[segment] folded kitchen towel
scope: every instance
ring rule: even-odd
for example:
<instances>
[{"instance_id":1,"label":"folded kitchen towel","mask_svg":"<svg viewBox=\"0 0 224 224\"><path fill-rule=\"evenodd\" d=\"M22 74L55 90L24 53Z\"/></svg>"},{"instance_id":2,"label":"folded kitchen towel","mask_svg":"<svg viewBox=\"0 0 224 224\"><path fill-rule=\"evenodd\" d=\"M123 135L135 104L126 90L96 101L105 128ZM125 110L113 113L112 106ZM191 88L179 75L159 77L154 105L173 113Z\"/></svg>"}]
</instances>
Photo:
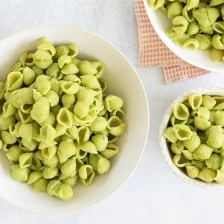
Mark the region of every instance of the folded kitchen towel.
<instances>
[{"instance_id":1,"label":"folded kitchen towel","mask_svg":"<svg viewBox=\"0 0 224 224\"><path fill-rule=\"evenodd\" d=\"M181 59L168 49L165 45L160 39L154 30L149 19L144 6L143 0L134 0L135 11L138 25L139 39L139 63L140 67L161 67L163 68L165 80L167 84L180 80L187 79L195 77L209 73L209 71L204 70L189 64Z\"/></svg>"}]
</instances>

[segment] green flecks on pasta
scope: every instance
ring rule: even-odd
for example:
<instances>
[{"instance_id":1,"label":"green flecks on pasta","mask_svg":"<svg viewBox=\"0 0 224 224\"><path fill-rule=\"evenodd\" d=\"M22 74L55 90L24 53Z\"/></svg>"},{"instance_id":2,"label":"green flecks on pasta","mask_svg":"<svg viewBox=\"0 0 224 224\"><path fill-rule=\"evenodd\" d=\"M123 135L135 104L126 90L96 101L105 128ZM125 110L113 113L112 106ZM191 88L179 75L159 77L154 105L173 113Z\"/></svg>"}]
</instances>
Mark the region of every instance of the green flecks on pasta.
<instances>
[{"instance_id":1,"label":"green flecks on pasta","mask_svg":"<svg viewBox=\"0 0 224 224\"><path fill-rule=\"evenodd\" d=\"M70 111L66 108L61 108L57 116L57 120L58 124L60 124L66 128L71 128L73 123L73 115L71 111Z\"/></svg>"},{"instance_id":2,"label":"green flecks on pasta","mask_svg":"<svg viewBox=\"0 0 224 224\"><path fill-rule=\"evenodd\" d=\"M12 165L11 167L13 180L14 178L15 180L23 182L28 180L28 176L29 170L26 168L22 168L18 165Z\"/></svg>"},{"instance_id":3,"label":"green flecks on pasta","mask_svg":"<svg viewBox=\"0 0 224 224\"><path fill-rule=\"evenodd\" d=\"M208 95L202 95L197 93L193 93L186 97L185 101L174 104L170 119L166 129L164 131L164 136L167 140L167 144L173 158L173 162L176 166L185 170L187 175L191 178L196 178L209 183L214 181L218 183L224 183L223 163L224 149L224 96ZM92 165L95 169L95 164L98 160L94 156L91 160ZM109 143L106 149L99 154L108 159L107 154L104 154L107 150Z\"/></svg>"},{"instance_id":4,"label":"green flecks on pasta","mask_svg":"<svg viewBox=\"0 0 224 224\"><path fill-rule=\"evenodd\" d=\"M64 163L67 159L74 155L75 155L76 151L76 147L73 141L74 140L68 139L66 140L61 142L58 148L58 154L60 162L60 163Z\"/></svg>"},{"instance_id":5,"label":"green flecks on pasta","mask_svg":"<svg viewBox=\"0 0 224 224\"><path fill-rule=\"evenodd\" d=\"M150 5L153 9L157 9L161 7L165 4L165 0L161 0L155 1L157 0L148 0L148 1Z\"/></svg>"},{"instance_id":6,"label":"green flecks on pasta","mask_svg":"<svg viewBox=\"0 0 224 224\"><path fill-rule=\"evenodd\" d=\"M198 178L206 182L211 183L214 179L216 176L216 172L213 170L206 167L204 167L199 173Z\"/></svg>"},{"instance_id":7,"label":"green flecks on pasta","mask_svg":"<svg viewBox=\"0 0 224 224\"><path fill-rule=\"evenodd\" d=\"M37 100L33 106L31 113L31 115L32 119L36 121L37 122L43 122L49 115L50 105L48 101L45 97L42 97L38 100Z\"/></svg>"},{"instance_id":8,"label":"green flecks on pasta","mask_svg":"<svg viewBox=\"0 0 224 224\"><path fill-rule=\"evenodd\" d=\"M193 178L197 178L199 174L200 170L199 172L199 169L195 166L188 165L190 166L186 166L186 172L189 177Z\"/></svg>"},{"instance_id":9,"label":"green flecks on pasta","mask_svg":"<svg viewBox=\"0 0 224 224\"><path fill-rule=\"evenodd\" d=\"M126 128L126 124L124 123L123 122L121 119L115 116L112 116L108 121L107 127L109 131L109 133L115 136L119 136L123 134L125 132Z\"/></svg>"},{"instance_id":10,"label":"green flecks on pasta","mask_svg":"<svg viewBox=\"0 0 224 224\"><path fill-rule=\"evenodd\" d=\"M189 38L191 39L186 40L183 45L183 47L189 50L195 51L193 50L198 50L200 45L198 40L194 38Z\"/></svg>"},{"instance_id":11,"label":"green flecks on pasta","mask_svg":"<svg viewBox=\"0 0 224 224\"><path fill-rule=\"evenodd\" d=\"M176 142L171 144L171 149L173 153L178 155L182 154L183 150L184 150L184 146L182 141L178 141Z\"/></svg>"},{"instance_id":12,"label":"green flecks on pasta","mask_svg":"<svg viewBox=\"0 0 224 224\"><path fill-rule=\"evenodd\" d=\"M95 173L92 167L93 166L87 165L82 165L79 170L79 176L81 181L86 185L92 184L91 183L92 181L95 176Z\"/></svg>"},{"instance_id":13,"label":"green flecks on pasta","mask_svg":"<svg viewBox=\"0 0 224 224\"><path fill-rule=\"evenodd\" d=\"M56 47L48 37L43 37L38 40L36 45L37 49L33 51L25 51L20 55L19 60L9 71L6 82L0 82L0 98L2 105L0 116L0 132L2 139L0 143L0 148L6 155L11 164L11 173L14 180L25 182L30 185L35 192L45 192L62 200L71 200L73 196L73 188L79 180L85 185L90 185L96 176L107 173L111 167L110 159L119 153L119 147L115 143L126 130L125 115L122 98L112 94L108 95L104 92L107 88L107 81L101 78L104 72L104 63L97 61L89 61L76 58L79 51L78 46L72 43L67 43ZM176 1L170 9L170 15L174 18L181 15L182 3ZM176 137L174 132L169 132L170 138L174 142L172 134ZM178 13L172 12L173 8L178 8Z\"/></svg>"},{"instance_id":14,"label":"green flecks on pasta","mask_svg":"<svg viewBox=\"0 0 224 224\"><path fill-rule=\"evenodd\" d=\"M190 129L187 125L183 125L181 124L179 125L175 125L173 130L174 130L175 135L178 140L183 140L181 141L191 139L192 135L192 131Z\"/></svg>"},{"instance_id":15,"label":"green flecks on pasta","mask_svg":"<svg viewBox=\"0 0 224 224\"><path fill-rule=\"evenodd\" d=\"M186 33L190 36L194 35L198 33L200 29L199 26L196 21L192 21L194 22L190 22L187 28L187 29ZM199 41L199 49L202 49L202 43L201 45Z\"/></svg>"},{"instance_id":16,"label":"green flecks on pasta","mask_svg":"<svg viewBox=\"0 0 224 224\"><path fill-rule=\"evenodd\" d=\"M7 79L7 87L6 85L7 90L11 91L17 89L19 89L23 84L23 74L20 72L12 72L8 74Z\"/></svg>"},{"instance_id":17,"label":"green flecks on pasta","mask_svg":"<svg viewBox=\"0 0 224 224\"><path fill-rule=\"evenodd\" d=\"M106 150L108 144L108 140L107 136L106 136L99 134L98 135L94 135L91 139L91 140L95 146L97 150L98 151L102 151Z\"/></svg>"},{"instance_id":18,"label":"green flecks on pasta","mask_svg":"<svg viewBox=\"0 0 224 224\"><path fill-rule=\"evenodd\" d=\"M182 3L178 1L175 1L171 3L168 8L167 11L168 18L172 19L173 18L177 16L182 14L182 10L183 8Z\"/></svg>"},{"instance_id":19,"label":"green flecks on pasta","mask_svg":"<svg viewBox=\"0 0 224 224\"><path fill-rule=\"evenodd\" d=\"M106 149L100 152L102 156L108 159L109 159L115 156L119 151L118 145L117 147L115 144L111 143L109 143L106 148Z\"/></svg>"},{"instance_id":20,"label":"green flecks on pasta","mask_svg":"<svg viewBox=\"0 0 224 224\"><path fill-rule=\"evenodd\" d=\"M72 137L73 135L75 139L76 138L77 143L80 144L88 141L90 137L91 133L89 128L87 127L81 126L83 127L79 127L79 128L75 130L73 127L72 133L73 131ZM68 130L69 133L71 133L71 130ZM74 127L76 127L75 125Z\"/></svg>"},{"instance_id":21,"label":"green flecks on pasta","mask_svg":"<svg viewBox=\"0 0 224 224\"><path fill-rule=\"evenodd\" d=\"M181 167L186 167L189 163L189 161L181 154L179 155L174 155L173 159L173 163L178 167L183 168Z\"/></svg>"},{"instance_id":22,"label":"green flecks on pasta","mask_svg":"<svg viewBox=\"0 0 224 224\"><path fill-rule=\"evenodd\" d=\"M77 165L76 159L77 158L73 157L69 159L62 165L61 169L61 173L67 178L68 177L74 177L76 175L77 171L76 167Z\"/></svg>"},{"instance_id":23,"label":"green flecks on pasta","mask_svg":"<svg viewBox=\"0 0 224 224\"><path fill-rule=\"evenodd\" d=\"M64 81L62 82L61 83L61 88L64 93L69 95L73 95L75 94L79 91L80 87L81 86L77 83L73 83L72 81Z\"/></svg>"},{"instance_id":24,"label":"green flecks on pasta","mask_svg":"<svg viewBox=\"0 0 224 224\"><path fill-rule=\"evenodd\" d=\"M224 170L222 170L218 169L217 172L216 177L213 179L218 183L223 184L224 182Z\"/></svg>"},{"instance_id":25,"label":"green flecks on pasta","mask_svg":"<svg viewBox=\"0 0 224 224\"><path fill-rule=\"evenodd\" d=\"M189 117L189 111L188 109L184 104L180 103L176 103L174 106L173 112L175 117L179 120L187 120Z\"/></svg>"},{"instance_id":26,"label":"green flecks on pasta","mask_svg":"<svg viewBox=\"0 0 224 224\"><path fill-rule=\"evenodd\" d=\"M167 14L167 16L172 22L172 24L167 31L167 35L175 44L180 45L189 50L209 50L211 60L217 62L223 62L224 38L223 34L224 32L224 1L222 0L203 1L197 0L185 0L175 1L177 0L168 1L162 0L158 1L152 0L148 0L149 5L154 9L160 9Z\"/></svg>"}]
</instances>

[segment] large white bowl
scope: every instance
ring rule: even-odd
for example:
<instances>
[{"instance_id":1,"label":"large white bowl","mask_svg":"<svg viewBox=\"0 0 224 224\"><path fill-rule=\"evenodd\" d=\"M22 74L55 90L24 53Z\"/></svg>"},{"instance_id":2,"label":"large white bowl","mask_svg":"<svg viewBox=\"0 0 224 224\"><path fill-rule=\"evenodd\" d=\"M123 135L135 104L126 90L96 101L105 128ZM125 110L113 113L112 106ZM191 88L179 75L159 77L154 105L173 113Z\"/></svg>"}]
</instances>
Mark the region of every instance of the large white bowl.
<instances>
[{"instance_id":1,"label":"large white bowl","mask_svg":"<svg viewBox=\"0 0 224 224\"><path fill-rule=\"evenodd\" d=\"M218 72L223 72L224 70L224 62L213 62L210 60L209 51L193 51L187 50L180 46L176 45L173 41L168 38L166 34L167 30L171 28L172 26L171 20L167 17L167 15L160 10L154 10L149 6L148 1L149 0L143 0L144 2L145 8L152 25L159 37L170 50L182 59L191 64L209 71Z\"/></svg>"},{"instance_id":2,"label":"large white bowl","mask_svg":"<svg viewBox=\"0 0 224 224\"><path fill-rule=\"evenodd\" d=\"M59 214L73 212L86 208L103 200L117 190L129 177L135 168L139 161L146 143L148 132L149 120L147 99L142 85L137 73L133 67L121 52L109 43L101 38L91 33L77 28L64 26L40 26L23 30L8 37L0 42L0 80L5 81L7 73L12 65L17 61L20 54L27 49L34 49L36 40L42 36L47 36L53 40L54 44L60 44L74 42L79 46L80 54L77 56L84 59L103 61L105 65L105 72L103 78L108 82L108 93L116 94L124 99L124 109L127 113L125 120L127 124L127 131L120 139L118 143L120 150L119 154L112 160L112 167L109 172L96 178L91 186L77 185L74 189L74 198L69 202L64 202L55 198L51 197L44 193L36 193L32 191L31 187L24 183L17 182L12 179L10 172L10 165L4 153L0 152L0 198L8 202L13 205L32 212L52 214Z\"/></svg>"}]
</instances>

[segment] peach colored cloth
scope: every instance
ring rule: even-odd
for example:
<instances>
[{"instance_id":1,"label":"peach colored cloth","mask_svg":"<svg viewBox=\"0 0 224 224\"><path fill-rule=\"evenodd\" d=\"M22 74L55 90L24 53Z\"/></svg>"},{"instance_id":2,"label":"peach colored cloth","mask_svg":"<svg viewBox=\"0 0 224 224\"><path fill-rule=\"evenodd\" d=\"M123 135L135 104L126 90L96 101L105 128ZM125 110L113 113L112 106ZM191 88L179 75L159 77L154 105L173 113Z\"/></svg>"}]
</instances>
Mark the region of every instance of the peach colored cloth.
<instances>
[{"instance_id":1,"label":"peach colored cloth","mask_svg":"<svg viewBox=\"0 0 224 224\"><path fill-rule=\"evenodd\" d=\"M143 0L134 0L135 11L137 19L139 36L139 49L140 57L139 61L140 67L163 67L164 75L166 83L171 83L179 80L192 78L209 73L208 71L199 68L189 64L181 59L173 53L165 46L156 33L153 28L147 15L144 5Z\"/></svg>"}]
</instances>

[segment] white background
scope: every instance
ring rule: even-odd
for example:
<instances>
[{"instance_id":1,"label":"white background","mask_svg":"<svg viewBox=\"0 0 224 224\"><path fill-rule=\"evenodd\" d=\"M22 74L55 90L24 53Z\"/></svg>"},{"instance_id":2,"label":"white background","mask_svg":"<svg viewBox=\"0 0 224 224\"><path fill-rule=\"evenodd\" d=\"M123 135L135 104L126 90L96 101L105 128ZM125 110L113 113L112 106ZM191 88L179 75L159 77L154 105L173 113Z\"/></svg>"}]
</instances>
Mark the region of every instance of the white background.
<instances>
[{"instance_id":1,"label":"white background","mask_svg":"<svg viewBox=\"0 0 224 224\"><path fill-rule=\"evenodd\" d=\"M89 209L75 214L60 216L52 216L33 214L13 207L5 202L0 200L0 224L34 224L38 223L49 224L99 224L103 223L110 224L133 224L137 223L146 224L162 223L180 224L221 223L223 219L224 203L224 189L212 190L206 190L189 185L178 179L169 169L162 157L158 143L158 133L161 120L164 113L171 102L181 94L186 91L195 87L212 85L217 86L224 87L224 76L220 74L207 75L199 78L185 81L181 81L170 85L165 85L162 70L158 68L149 69L142 69L138 68L138 38L137 27L132 0L0 0L0 39L1 39L21 29L36 25L45 24L60 24L71 25L91 31L101 36L113 44L122 51L136 68L145 88L149 104L150 114L151 119L147 147L146 145L145 152L139 165L134 173L124 186L108 199Z\"/></svg>"}]
</instances>

